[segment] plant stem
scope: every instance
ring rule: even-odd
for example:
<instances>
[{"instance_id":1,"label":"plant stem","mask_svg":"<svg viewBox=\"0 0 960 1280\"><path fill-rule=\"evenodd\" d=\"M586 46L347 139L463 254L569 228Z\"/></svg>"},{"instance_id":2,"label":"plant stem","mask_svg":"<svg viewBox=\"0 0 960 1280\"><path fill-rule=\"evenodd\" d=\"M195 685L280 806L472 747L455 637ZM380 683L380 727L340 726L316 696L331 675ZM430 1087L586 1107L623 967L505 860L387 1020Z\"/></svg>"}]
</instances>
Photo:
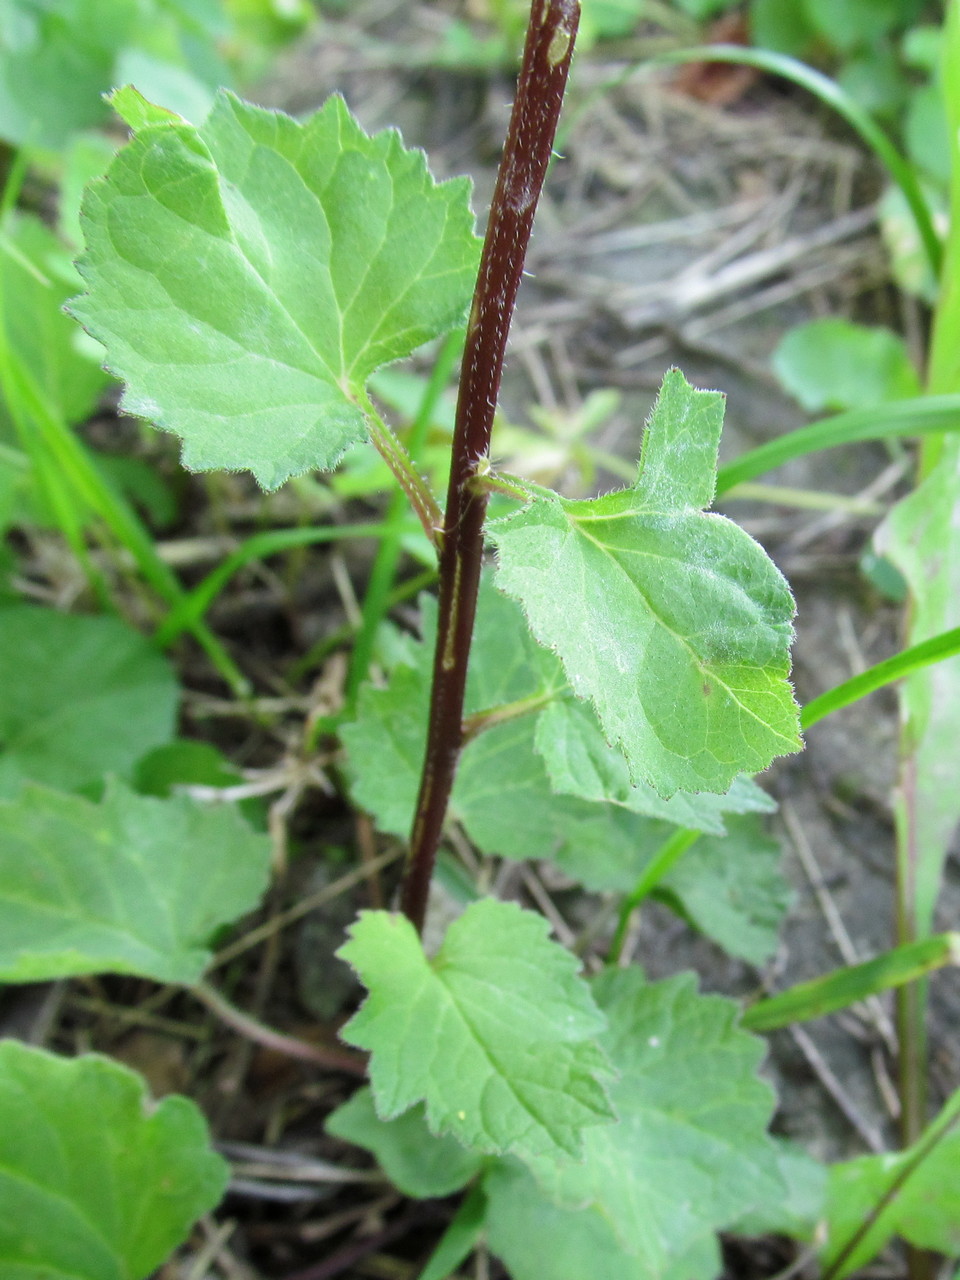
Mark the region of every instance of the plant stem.
<instances>
[{"instance_id":1,"label":"plant stem","mask_svg":"<svg viewBox=\"0 0 960 1280\"><path fill-rule=\"evenodd\" d=\"M422 930L432 872L461 747L464 692L482 560L486 494L476 491L472 483L482 459L487 460L506 342L539 195L551 155L579 19L579 0L533 0L519 81L491 208L463 356L453 445L451 473L441 542L438 629L427 743L401 907L418 931Z\"/></svg>"},{"instance_id":2,"label":"plant stem","mask_svg":"<svg viewBox=\"0 0 960 1280\"><path fill-rule=\"evenodd\" d=\"M214 988L202 981L189 988L191 993L225 1023L250 1040L276 1052L331 1070L343 1071L361 1077L366 1075L366 1059L360 1055L340 1049L315 1045L273 1030L237 1008Z\"/></svg>"}]
</instances>

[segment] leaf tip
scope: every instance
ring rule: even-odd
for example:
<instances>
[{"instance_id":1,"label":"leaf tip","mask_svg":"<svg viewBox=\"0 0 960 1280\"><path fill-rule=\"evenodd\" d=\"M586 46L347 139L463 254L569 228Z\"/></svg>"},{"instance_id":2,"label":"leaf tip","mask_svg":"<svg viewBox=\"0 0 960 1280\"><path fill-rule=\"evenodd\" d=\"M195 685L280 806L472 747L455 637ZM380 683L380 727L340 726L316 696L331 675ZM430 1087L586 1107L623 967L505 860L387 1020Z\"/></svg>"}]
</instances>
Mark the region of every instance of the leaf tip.
<instances>
[{"instance_id":1,"label":"leaf tip","mask_svg":"<svg viewBox=\"0 0 960 1280\"><path fill-rule=\"evenodd\" d=\"M129 84L114 89L103 95L104 99L128 126L131 130L136 131L151 125L186 124L186 120L176 112L149 101L135 86Z\"/></svg>"}]
</instances>

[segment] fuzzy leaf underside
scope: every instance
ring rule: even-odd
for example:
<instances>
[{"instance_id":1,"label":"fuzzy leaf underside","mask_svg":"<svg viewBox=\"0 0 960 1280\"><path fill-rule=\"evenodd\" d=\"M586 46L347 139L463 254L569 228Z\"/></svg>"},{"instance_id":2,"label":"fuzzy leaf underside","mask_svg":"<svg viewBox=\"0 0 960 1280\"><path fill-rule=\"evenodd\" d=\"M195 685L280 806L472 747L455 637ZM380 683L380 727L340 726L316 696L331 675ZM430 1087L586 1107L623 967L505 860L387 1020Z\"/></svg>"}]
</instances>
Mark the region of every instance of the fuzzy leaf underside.
<instances>
[{"instance_id":1,"label":"fuzzy leaf underside","mask_svg":"<svg viewBox=\"0 0 960 1280\"><path fill-rule=\"evenodd\" d=\"M585 1132L582 1161L528 1161L532 1175L513 1176L508 1196L498 1182L504 1171L498 1168L489 1184L488 1230L491 1246L521 1280L537 1274L545 1280L567 1280L569 1272L555 1233L596 1242L606 1260L601 1274L616 1274L611 1259L620 1258L623 1276L709 1280L718 1259L713 1234L750 1209L776 1204L783 1194L775 1146L766 1131L775 1099L756 1074L763 1043L736 1027L737 1008L730 1000L697 994L692 974L648 984L639 970L608 971L592 985L610 1022L602 1041L619 1076L610 1092L619 1116L618 1124ZM536 1256L542 1261L539 1273L532 1268Z\"/></svg>"},{"instance_id":2,"label":"fuzzy leaf underside","mask_svg":"<svg viewBox=\"0 0 960 1280\"><path fill-rule=\"evenodd\" d=\"M25 787L14 801L0 801L0 981L33 982L90 973L133 973L162 982L192 983L198 980L210 959L209 944L215 930L253 908L267 884L270 851L267 837L252 832L232 806L205 807L180 797L163 800L134 795L116 784L98 806L78 797L33 786Z\"/></svg>"},{"instance_id":3,"label":"fuzzy leaf underside","mask_svg":"<svg viewBox=\"0 0 960 1280\"><path fill-rule=\"evenodd\" d=\"M337 96L302 124L281 113L255 108L222 90L203 126L133 108L128 95L119 99L129 118L143 123L102 179L89 186L82 214L87 250L79 265L88 290L70 305L73 315L106 347L106 366L127 384L122 407L182 436L184 464L193 469L249 469L268 490L311 468L332 469L347 447L367 436L361 400L368 377L379 366L401 358L460 321L469 302L479 257L466 178L435 183L420 151L405 149L396 130L367 136Z\"/></svg>"},{"instance_id":4,"label":"fuzzy leaf underside","mask_svg":"<svg viewBox=\"0 0 960 1280\"><path fill-rule=\"evenodd\" d=\"M145 1095L143 1080L128 1068L93 1054L69 1061L9 1039L0 1044L0 1274L13 1280L54 1277L58 1280L141 1280L160 1266L201 1215L216 1206L229 1180L227 1165L210 1147L206 1126L199 1109L185 1097L171 1096L154 1105Z\"/></svg>"},{"instance_id":5,"label":"fuzzy leaf underside","mask_svg":"<svg viewBox=\"0 0 960 1280\"><path fill-rule=\"evenodd\" d=\"M488 534L498 550L497 586L522 603L535 638L559 655L574 693L593 703L605 738L622 750L634 781L647 783L667 798L678 791L725 792L739 773L762 771L776 756L799 750L798 714L787 679L794 607L787 584L759 546L738 525L703 510L712 501L723 406L721 394L692 390L678 370L669 371L645 432L636 486L590 500L567 500L537 489L524 509L492 525Z\"/></svg>"},{"instance_id":6,"label":"fuzzy leaf underside","mask_svg":"<svg viewBox=\"0 0 960 1280\"><path fill-rule=\"evenodd\" d=\"M613 1119L604 1084L610 1068L595 1038L605 1025L577 971L578 960L547 937L547 921L514 905L485 898L471 905L449 928L437 956L428 959L409 920L383 912L363 912L339 954L357 971L370 994L341 1034L348 1043L371 1051L370 1078L378 1113L383 1120L393 1119L423 1100L431 1132L451 1135L466 1146L482 1152L578 1156L584 1129Z\"/></svg>"}]
</instances>

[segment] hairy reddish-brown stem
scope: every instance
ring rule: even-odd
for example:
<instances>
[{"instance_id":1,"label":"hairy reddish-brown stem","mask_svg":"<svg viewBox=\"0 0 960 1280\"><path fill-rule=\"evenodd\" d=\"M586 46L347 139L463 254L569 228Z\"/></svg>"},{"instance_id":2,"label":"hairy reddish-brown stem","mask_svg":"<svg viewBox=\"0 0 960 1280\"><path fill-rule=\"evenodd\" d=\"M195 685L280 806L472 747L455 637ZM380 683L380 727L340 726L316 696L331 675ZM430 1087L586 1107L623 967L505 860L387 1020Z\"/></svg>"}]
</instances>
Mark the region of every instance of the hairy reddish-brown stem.
<instances>
[{"instance_id":1,"label":"hairy reddish-brown stem","mask_svg":"<svg viewBox=\"0 0 960 1280\"><path fill-rule=\"evenodd\" d=\"M463 739L463 701L483 552L483 528L488 494L473 483L480 461L488 456L506 342L538 199L550 158L580 14L579 0L533 0L518 87L490 213L462 362L449 488L440 547L438 629L427 743L402 899L402 909L419 931L423 925L431 876Z\"/></svg>"}]
</instances>

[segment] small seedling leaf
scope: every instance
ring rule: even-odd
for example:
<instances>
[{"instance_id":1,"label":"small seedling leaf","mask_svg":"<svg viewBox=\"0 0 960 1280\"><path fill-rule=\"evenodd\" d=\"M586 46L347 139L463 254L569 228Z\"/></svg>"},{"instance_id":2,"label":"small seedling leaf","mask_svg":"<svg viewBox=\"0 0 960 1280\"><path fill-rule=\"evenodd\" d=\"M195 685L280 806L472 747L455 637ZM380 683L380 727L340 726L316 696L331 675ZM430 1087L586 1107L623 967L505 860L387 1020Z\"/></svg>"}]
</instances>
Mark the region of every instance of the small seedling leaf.
<instances>
[{"instance_id":1,"label":"small seedling leaf","mask_svg":"<svg viewBox=\"0 0 960 1280\"><path fill-rule=\"evenodd\" d=\"M229 1179L226 1163L211 1150L205 1123L198 1108L185 1097L170 1096L155 1104L146 1097L143 1080L129 1069L93 1054L69 1061L9 1039L0 1044L0 1273L10 1278L55 1277L59 1280L140 1280L153 1272L187 1235L192 1223L218 1203Z\"/></svg>"},{"instance_id":2,"label":"small seedling leaf","mask_svg":"<svg viewBox=\"0 0 960 1280\"><path fill-rule=\"evenodd\" d=\"M647 783L666 798L681 790L725 792L739 773L762 771L776 756L798 750L797 711L787 679L794 606L787 584L763 551L743 530L720 516L702 511L712 501L723 404L721 394L693 390L677 370L668 372L645 434L636 486L595 499L572 501L538 489L526 507L490 528L499 553L498 586L522 603L535 637L560 656L574 693L593 702L605 737L622 751L635 781Z\"/></svg>"},{"instance_id":3,"label":"small seedling leaf","mask_svg":"<svg viewBox=\"0 0 960 1280\"><path fill-rule=\"evenodd\" d=\"M268 490L311 468L333 468L348 446L367 437L362 401L366 380L381 365L397 360L460 321L469 302L479 256L466 178L436 184L420 151L406 149L392 129L368 137L337 96L302 124L283 114L250 106L224 90L203 126L133 110L129 93L117 99L132 121L145 121L102 179L90 185L82 214L88 251L79 264L89 292L74 301L71 311L107 349L107 367L127 383L122 407L182 436L184 465L196 470L248 468Z\"/></svg>"},{"instance_id":4,"label":"small seedling leaf","mask_svg":"<svg viewBox=\"0 0 960 1280\"><path fill-rule=\"evenodd\" d=\"M163 800L134 795L116 784L99 805L78 797L30 785L13 800L0 802L0 981L31 982L89 973L133 973L161 982L192 983L200 978L210 958L209 945L214 931L254 907L267 883L270 849L267 837L252 832L232 806L204 807L181 796Z\"/></svg>"},{"instance_id":5,"label":"small seedling leaf","mask_svg":"<svg viewBox=\"0 0 960 1280\"><path fill-rule=\"evenodd\" d=\"M141 755L173 738L179 692L169 664L148 641L116 618L70 615L32 606L13 605L0 612L0 796L13 794L23 779L74 790L95 784L107 773L127 776Z\"/></svg>"},{"instance_id":6,"label":"small seedling leaf","mask_svg":"<svg viewBox=\"0 0 960 1280\"><path fill-rule=\"evenodd\" d=\"M337 953L358 972L370 995L340 1034L351 1044L371 1051L370 1077L378 1114L389 1121L423 1100L431 1132L450 1135L478 1152L579 1155L583 1130L613 1119L604 1083L610 1070L595 1038L605 1024L578 972L577 958L549 939L546 919L512 904L485 899L472 904L449 928L437 956L428 959L412 925L404 916L365 911L351 930L351 940Z\"/></svg>"}]
</instances>

